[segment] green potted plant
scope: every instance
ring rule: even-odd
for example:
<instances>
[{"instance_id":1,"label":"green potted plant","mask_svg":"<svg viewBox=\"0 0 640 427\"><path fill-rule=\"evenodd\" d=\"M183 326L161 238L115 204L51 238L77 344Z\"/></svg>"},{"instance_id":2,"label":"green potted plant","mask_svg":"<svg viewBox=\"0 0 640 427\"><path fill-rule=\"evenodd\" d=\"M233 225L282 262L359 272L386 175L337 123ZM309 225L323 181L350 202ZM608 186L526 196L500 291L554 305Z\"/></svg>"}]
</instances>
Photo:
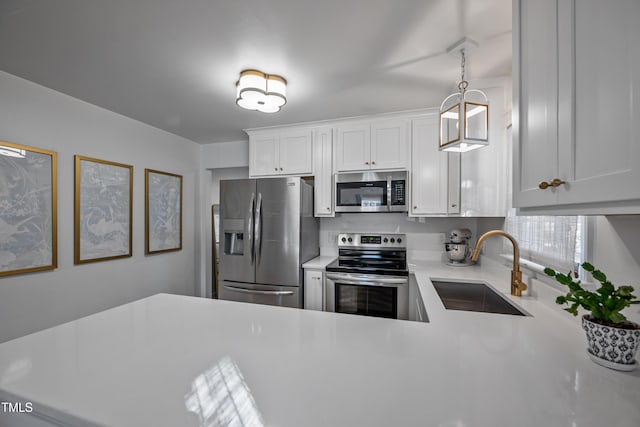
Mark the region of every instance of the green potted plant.
<instances>
[{"instance_id":1,"label":"green potted plant","mask_svg":"<svg viewBox=\"0 0 640 427\"><path fill-rule=\"evenodd\" d=\"M545 268L544 272L569 288L568 294L556 298L556 303L561 305L569 304L565 310L577 317L580 306L591 313L583 315L582 326L586 333L588 341L588 351L591 358L597 363L610 368L620 370L633 370L638 364L634 358L640 343L640 325L627 320L621 311L634 304L640 304L633 292L634 288L630 286L620 286L616 288L607 278L605 274L586 261L582 266L584 270L590 273L594 279L601 283L595 291L584 290L579 280L575 281L570 273L566 274L560 273L550 268Z\"/></svg>"}]
</instances>

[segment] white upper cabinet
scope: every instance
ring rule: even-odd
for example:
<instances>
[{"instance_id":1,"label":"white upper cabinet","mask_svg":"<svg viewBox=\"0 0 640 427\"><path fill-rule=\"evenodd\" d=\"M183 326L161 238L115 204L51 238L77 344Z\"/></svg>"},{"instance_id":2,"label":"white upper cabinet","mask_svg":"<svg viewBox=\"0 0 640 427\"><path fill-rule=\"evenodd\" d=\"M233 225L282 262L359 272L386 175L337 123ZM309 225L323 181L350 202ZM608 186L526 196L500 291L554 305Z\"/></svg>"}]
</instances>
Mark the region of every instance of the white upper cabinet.
<instances>
[{"instance_id":1,"label":"white upper cabinet","mask_svg":"<svg viewBox=\"0 0 640 427\"><path fill-rule=\"evenodd\" d=\"M268 133L266 134L258 134L250 136L250 144L249 148L250 156L250 176L256 176L275 175L279 174L279 134Z\"/></svg>"},{"instance_id":2,"label":"white upper cabinet","mask_svg":"<svg viewBox=\"0 0 640 427\"><path fill-rule=\"evenodd\" d=\"M439 116L435 114L412 120L411 179L411 203L409 211L409 216L447 215L448 211L449 181L448 171L449 153L440 151L438 146Z\"/></svg>"},{"instance_id":3,"label":"white upper cabinet","mask_svg":"<svg viewBox=\"0 0 640 427\"><path fill-rule=\"evenodd\" d=\"M522 213L593 214L640 213L640 145L637 140L640 133L640 47L640 3L636 0L582 0L578 2L567 2L556 0L514 0L514 178L513 201Z\"/></svg>"},{"instance_id":4,"label":"white upper cabinet","mask_svg":"<svg viewBox=\"0 0 640 427\"><path fill-rule=\"evenodd\" d=\"M474 86L485 92L489 100L489 145L478 149L460 154L460 199L459 212L461 216L472 217L498 217L505 216L507 207L506 195L511 177L511 171L508 165L511 161L508 157L510 140L507 136L507 127L510 120L506 120L505 113L505 105L508 101L505 91L506 81L500 79L492 84Z\"/></svg>"},{"instance_id":5,"label":"white upper cabinet","mask_svg":"<svg viewBox=\"0 0 640 427\"><path fill-rule=\"evenodd\" d=\"M289 130L278 132L273 131L250 133L249 157L250 177L289 175L311 175L313 167L312 162L312 142L310 130Z\"/></svg>"},{"instance_id":6,"label":"white upper cabinet","mask_svg":"<svg viewBox=\"0 0 640 427\"><path fill-rule=\"evenodd\" d=\"M370 136L370 123L363 124L341 125L336 128L337 140L336 146L337 150L336 155L336 172L365 170L370 169L370 155L371 151Z\"/></svg>"},{"instance_id":7,"label":"white upper cabinet","mask_svg":"<svg viewBox=\"0 0 640 427\"><path fill-rule=\"evenodd\" d=\"M410 144L407 131L408 121L404 119L388 119L362 123L339 125L336 129L336 172L375 170L408 169L408 156Z\"/></svg>"},{"instance_id":8,"label":"white upper cabinet","mask_svg":"<svg viewBox=\"0 0 640 427\"><path fill-rule=\"evenodd\" d=\"M281 132L280 137L279 149L280 171L281 174L294 174L303 175L312 173L312 147L311 132L308 130L302 130L300 131L295 131Z\"/></svg>"},{"instance_id":9,"label":"white upper cabinet","mask_svg":"<svg viewBox=\"0 0 640 427\"><path fill-rule=\"evenodd\" d=\"M401 119L396 120L391 120L377 121L372 124L371 131L371 147L370 151L371 157L371 169L403 169L408 168L408 157L410 145L407 135L408 121Z\"/></svg>"},{"instance_id":10,"label":"white upper cabinet","mask_svg":"<svg viewBox=\"0 0 640 427\"><path fill-rule=\"evenodd\" d=\"M333 160L333 129L329 127L327 128L319 128L314 131L313 144L313 161L314 187L314 207L315 211L314 215L317 217L330 216L335 216L333 205L333 170L332 166Z\"/></svg>"}]
</instances>

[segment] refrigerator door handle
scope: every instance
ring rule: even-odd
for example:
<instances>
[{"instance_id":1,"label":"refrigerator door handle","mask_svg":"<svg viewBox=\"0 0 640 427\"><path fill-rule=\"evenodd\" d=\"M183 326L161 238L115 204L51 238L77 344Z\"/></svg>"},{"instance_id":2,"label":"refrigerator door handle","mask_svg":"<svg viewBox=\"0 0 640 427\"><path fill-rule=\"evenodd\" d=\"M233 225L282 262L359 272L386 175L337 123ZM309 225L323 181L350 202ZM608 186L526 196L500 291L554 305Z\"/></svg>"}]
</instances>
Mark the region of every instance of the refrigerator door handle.
<instances>
[{"instance_id":1,"label":"refrigerator door handle","mask_svg":"<svg viewBox=\"0 0 640 427\"><path fill-rule=\"evenodd\" d=\"M224 287L229 290L243 293L247 293L263 295L283 296L286 295L293 295L293 291L278 291L260 290L248 289L232 286L225 285Z\"/></svg>"},{"instance_id":2,"label":"refrigerator door handle","mask_svg":"<svg viewBox=\"0 0 640 427\"><path fill-rule=\"evenodd\" d=\"M253 235L254 229L254 209L255 193L252 193L249 205L247 215L248 213L247 232L248 236L248 240L250 243L249 247L250 253L250 264L253 265L255 257L255 247Z\"/></svg>"},{"instance_id":3,"label":"refrigerator door handle","mask_svg":"<svg viewBox=\"0 0 640 427\"><path fill-rule=\"evenodd\" d=\"M255 249L256 264L258 264L260 260L261 251L262 217L261 219L262 198L262 194L258 193L256 205L255 218L254 241Z\"/></svg>"}]
</instances>

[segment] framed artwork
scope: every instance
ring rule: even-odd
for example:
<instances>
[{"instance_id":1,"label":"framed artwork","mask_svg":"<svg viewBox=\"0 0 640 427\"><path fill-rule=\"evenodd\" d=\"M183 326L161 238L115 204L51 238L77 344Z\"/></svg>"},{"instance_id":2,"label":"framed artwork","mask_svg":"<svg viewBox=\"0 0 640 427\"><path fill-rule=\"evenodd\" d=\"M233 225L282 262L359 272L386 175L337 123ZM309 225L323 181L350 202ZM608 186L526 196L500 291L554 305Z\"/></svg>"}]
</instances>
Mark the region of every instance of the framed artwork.
<instances>
[{"instance_id":1,"label":"framed artwork","mask_svg":"<svg viewBox=\"0 0 640 427\"><path fill-rule=\"evenodd\" d=\"M145 254L182 250L182 176L150 169L145 169Z\"/></svg>"},{"instance_id":2,"label":"framed artwork","mask_svg":"<svg viewBox=\"0 0 640 427\"><path fill-rule=\"evenodd\" d=\"M74 260L75 264L80 264L128 257L132 257L132 196L133 166L75 155L75 189Z\"/></svg>"},{"instance_id":3,"label":"framed artwork","mask_svg":"<svg viewBox=\"0 0 640 427\"><path fill-rule=\"evenodd\" d=\"M57 265L57 152L0 141L0 276L56 269Z\"/></svg>"}]
</instances>

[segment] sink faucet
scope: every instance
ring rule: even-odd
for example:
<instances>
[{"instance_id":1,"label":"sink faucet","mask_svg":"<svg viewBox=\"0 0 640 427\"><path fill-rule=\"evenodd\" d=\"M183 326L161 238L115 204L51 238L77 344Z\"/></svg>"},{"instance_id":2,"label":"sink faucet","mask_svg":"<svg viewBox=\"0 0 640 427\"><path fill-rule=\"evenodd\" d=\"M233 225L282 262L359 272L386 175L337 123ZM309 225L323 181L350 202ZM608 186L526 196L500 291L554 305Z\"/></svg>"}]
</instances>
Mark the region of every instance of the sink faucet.
<instances>
[{"instance_id":1,"label":"sink faucet","mask_svg":"<svg viewBox=\"0 0 640 427\"><path fill-rule=\"evenodd\" d=\"M470 259L474 262L477 262L482 245L487 238L493 236L502 236L510 240L513 246L513 268L511 274L511 295L517 296L521 296L522 292L527 289L527 284L522 281L522 272L520 271L519 260L519 248L517 243L513 236L501 230L492 230L483 234L478 240L475 248Z\"/></svg>"}]
</instances>

